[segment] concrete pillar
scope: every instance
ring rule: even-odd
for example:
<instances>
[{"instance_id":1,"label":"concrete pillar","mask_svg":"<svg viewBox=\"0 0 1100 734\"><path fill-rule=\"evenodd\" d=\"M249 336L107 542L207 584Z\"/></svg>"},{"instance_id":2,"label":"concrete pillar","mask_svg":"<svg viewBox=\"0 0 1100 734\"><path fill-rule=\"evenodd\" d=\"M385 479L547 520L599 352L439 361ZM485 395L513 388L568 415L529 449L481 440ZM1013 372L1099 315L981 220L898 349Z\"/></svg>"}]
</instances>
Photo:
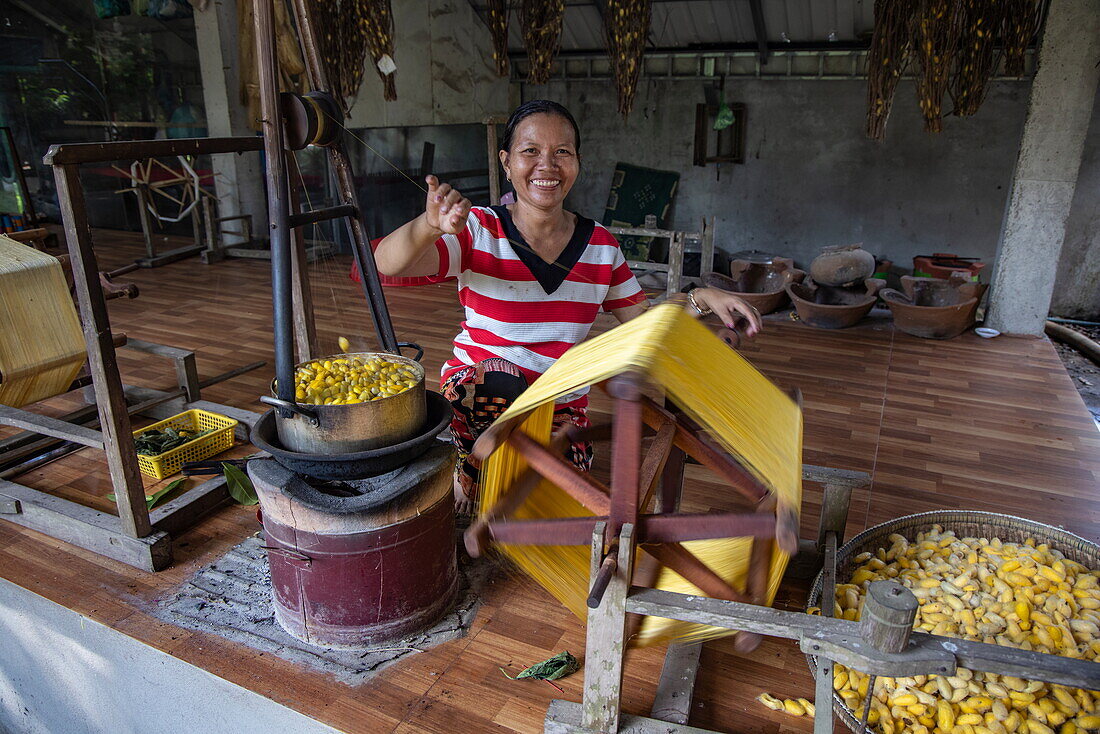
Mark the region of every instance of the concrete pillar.
<instances>
[{"instance_id":1,"label":"concrete pillar","mask_svg":"<svg viewBox=\"0 0 1100 734\"><path fill-rule=\"evenodd\" d=\"M241 136L254 135L255 131L247 119L247 108L240 103L238 67L237 0L213 0L204 11L195 10L194 17L203 88L203 94L208 130L211 137ZM263 187L263 172L258 152L212 156L219 216L224 217L251 214L253 232L262 235L266 230L266 205ZM228 245L240 244L242 239L223 234L223 242ZM229 222L223 227L235 231L241 228L239 223Z\"/></svg>"},{"instance_id":2,"label":"concrete pillar","mask_svg":"<svg viewBox=\"0 0 1100 734\"><path fill-rule=\"evenodd\" d=\"M987 325L1009 334L1041 335L1050 304L1061 250L1100 73L1100 4L1095 0L1052 0L1049 6L1029 108L1005 212L993 275Z\"/></svg>"}]
</instances>

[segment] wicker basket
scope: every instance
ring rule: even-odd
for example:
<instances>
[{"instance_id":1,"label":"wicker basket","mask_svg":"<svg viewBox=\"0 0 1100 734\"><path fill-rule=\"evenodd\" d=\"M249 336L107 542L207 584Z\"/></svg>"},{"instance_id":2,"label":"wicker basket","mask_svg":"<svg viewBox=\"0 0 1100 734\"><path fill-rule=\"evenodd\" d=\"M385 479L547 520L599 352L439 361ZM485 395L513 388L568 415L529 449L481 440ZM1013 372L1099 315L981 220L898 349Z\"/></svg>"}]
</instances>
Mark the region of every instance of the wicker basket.
<instances>
[{"instance_id":1,"label":"wicker basket","mask_svg":"<svg viewBox=\"0 0 1100 734\"><path fill-rule=\"evenodd\" d=\"M160 480L177 473L183 464L190 461L198 461L208 458L231 448L234 444L234 428L238 425L238 421L219 414L197 409L193 409L132 432L135 439L145 432L170 426L178 430L183 429L196 432L213 429L211 433L154 456L137 455L140 471L147 476Z\"/></svg>"},{"instance_id":2,"label":"wicker basket","mask_svg":"<svg viewBox=\"0 0 1100 734\"><path fill-rule=\"evenodd\" d=\"M909 515L874 526L856 535L837 551L837 584L850 577L853 570L852 558L865 551L873 552L880 547L890 547L888 536L895 533L911 539L921 532L931 530L933 525L938 525L945 531L954 531L958 537L999 537L1002 541L1019 543L1030 537L1050 545L1068 558L1092 569L1100 568L1100 546L1060 528L1021 518L994 513L960 510L943 510ZM833 690L833 708L838 717L854 732L865 734L877 734L871 727L862 728L857 716ZM823 581L820 573L815 580L808 596L807 608L819 605ZM816 678L818 668L814 656L807 656L809 665Z\"/></svg>"}]
</instances>

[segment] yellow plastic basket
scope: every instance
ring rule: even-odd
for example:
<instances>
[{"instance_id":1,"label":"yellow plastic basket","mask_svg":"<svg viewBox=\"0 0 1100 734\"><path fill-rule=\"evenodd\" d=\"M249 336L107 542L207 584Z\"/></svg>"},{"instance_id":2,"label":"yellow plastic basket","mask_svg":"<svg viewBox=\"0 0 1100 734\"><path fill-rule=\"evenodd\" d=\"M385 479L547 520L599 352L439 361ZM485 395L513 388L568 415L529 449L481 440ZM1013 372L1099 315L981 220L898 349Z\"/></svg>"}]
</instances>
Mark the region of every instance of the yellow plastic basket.
<instances>
[{"instance_id":1,"label":"yellow plastic basket","mask_svg":"<svg viewBox=\"0 0 1100 734\"><path fill-rule=\"evenodd\" d=\"M239 421L218 414L197 409L193 409L132 432L135 438L150 430L172 427L178 430L184 429L197 432L212 429L216 429L211 433L155 456L137 455L140 469L143 474L160 480L177 473L185 462L203 460L229 449L234 445L234 429Z\"/></svg>"}]
</instances>

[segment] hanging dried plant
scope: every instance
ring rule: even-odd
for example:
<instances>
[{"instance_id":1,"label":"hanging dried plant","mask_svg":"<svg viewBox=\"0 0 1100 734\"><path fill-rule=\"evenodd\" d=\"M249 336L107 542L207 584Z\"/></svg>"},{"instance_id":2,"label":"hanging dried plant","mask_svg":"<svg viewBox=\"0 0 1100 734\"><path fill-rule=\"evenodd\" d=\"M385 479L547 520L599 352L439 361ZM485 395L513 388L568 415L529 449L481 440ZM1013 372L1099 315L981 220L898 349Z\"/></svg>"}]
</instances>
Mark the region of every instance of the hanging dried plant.
<instances>
[{"instance_id":1,"label":"hanging dried plant","mask_svg":"<svg viewBox=\"0 0 1100 734\"><path fill-rule=\"evenodd\" d=\"M499 76L507 77L509 73L508 42L508 24L509 20L507 0L488 0L487 5L488 22L493 46L493 54Z\"/></svg>"},{"instance_id":2,"label":"hanging dried plant","mask_svg":"<svg viewBox=\"0 0 1100 734\"><path fill-rule=\"evenodd\" d=\"M544 84L549 80L553 61L559 48L565 4L564 0L523 0L521 11L524 43L529 61L528 82L538 84Z\"/></svg>"},{"instance_id":3,"label":"hanging dried plant","mask_svg":"<svg viewBox=\"0 0 1100 734\"><path fill-rule=\"evenodd\" d=\"M918 0L876 0L874 8L875 19L874 30L868 57L868 96L867 135L874 140L882 140L898 83L909 62L913 37L913 28L919 4Z\"/></svg>"},{"instance_id":4,"label":"hanging dried plant","mask_svg":"<svg viewBox=\"0 0 1100 734\"><path fill-rule=\"evenodd\" d=\"M651 0L607 0L604 17L606 28L608 52L614 74L618 96L618 110L625 118L632 108L637 84L641 69L645 45L648 36L651 18Z\"/></svg>"},{"instance_id":5,"label":"hanging dried plant","mask_svg":"<svg viewBox=\"0 0 1100 734\"><path fill-rule=\"evenodd\" d=\"M366 45L359 13L362 11L355 0L309 0L308 7L316 33L318 50L332 94L340 101L346 113L350 107L351 101L357 94L362 81L366 54Z\"/></svg>"},{"instance_id":6,"label":"hanging dried plant","mask_svg":"<svg viewBox=\"0 0 1100 734\"><path fill-rule=\"evenodd\" d=\"M247 118L251 127L256 130L260 129L259 73L256 58L254 7L252 2L237 2L238 59L240 71L239 78L239 92L241 101L248 109ZM278 83L280 91L292 91L302 93L308 91L304 63L301 54L297 33L290 19L290 14L284 2L275 2L274 7L274 18L276 47L279 75Z\"/></svg>"},{"instance_id":7,"label":"hanging dried plant","mask_svg":"<svg viewBox=\"0 0 1100 734\"><path fill-rule=\"evenodd\" d=\"M954 75L951 81L950 92L955 104L954 112L961 116L968 116L976 113L984 100L990 80L996 67L995 44L996 35L1003 23L1007 0L963 0L961 36L958 46Z\"/></svg>"},{"instance_id":8,"label":"hanging dried plant","mask_svg":"<svg viewBox=\"0 0 1100 734\"><path fill-rule=\"evenodd\" d=\"M1007 0L1004 19L1004 29L1005 73L1011 76L1023 76L1026 52L1038 29L1040 3L1036 0Z\"/></svg>"},{"instance_id":9,"label":"hanging dried plant","mask_svg":"<svg viewBox=\"0 0 1100 734\"><path fill-rule=\"evenodd\" d=\"M950 70L958 45L962 14L960 0L922 0L915 27L914 48L916 57L920 65L920 72L917 78L917 92L921 110L925 121L924 128L927 132L942 132L942 100L948 84Z\"/></svg>"},{"instance_id":10,"label":"hanging dried plant","mask_svg":"<svg viewBox=\"0 0 1100 734\"><path fill-rule=\"evenodd\" d=\"M357 0L360 10L360 15L366 47L384 86L384 98L389 102L397 99L394 76L395 67L394 58L393 19L390 0Z\"/></svg>"}]
</instances>

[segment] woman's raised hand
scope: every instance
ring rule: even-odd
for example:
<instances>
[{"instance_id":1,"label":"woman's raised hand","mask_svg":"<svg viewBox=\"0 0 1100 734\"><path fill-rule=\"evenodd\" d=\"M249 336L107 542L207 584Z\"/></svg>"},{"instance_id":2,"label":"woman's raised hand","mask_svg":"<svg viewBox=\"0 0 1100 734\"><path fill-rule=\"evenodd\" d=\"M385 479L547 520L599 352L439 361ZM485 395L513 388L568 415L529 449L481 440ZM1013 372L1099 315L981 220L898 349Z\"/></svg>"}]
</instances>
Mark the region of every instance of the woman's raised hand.
<instances>
[{"instance_id":1,"label":"woman's raised hand","mask_svg":"<svg viewBox=\"0 0 1100 734\"><path fill-rule=\"evenodd\" d=\"M428 175L425 179L428 186L428 191L425 208L425 214L427 222L430 226L447 234L459 234L466 225L466 221L472 205L469 199L463 197L460 192L452 188L449 184L441 184L435 175Z\"/></svg>"}]
</instances>

